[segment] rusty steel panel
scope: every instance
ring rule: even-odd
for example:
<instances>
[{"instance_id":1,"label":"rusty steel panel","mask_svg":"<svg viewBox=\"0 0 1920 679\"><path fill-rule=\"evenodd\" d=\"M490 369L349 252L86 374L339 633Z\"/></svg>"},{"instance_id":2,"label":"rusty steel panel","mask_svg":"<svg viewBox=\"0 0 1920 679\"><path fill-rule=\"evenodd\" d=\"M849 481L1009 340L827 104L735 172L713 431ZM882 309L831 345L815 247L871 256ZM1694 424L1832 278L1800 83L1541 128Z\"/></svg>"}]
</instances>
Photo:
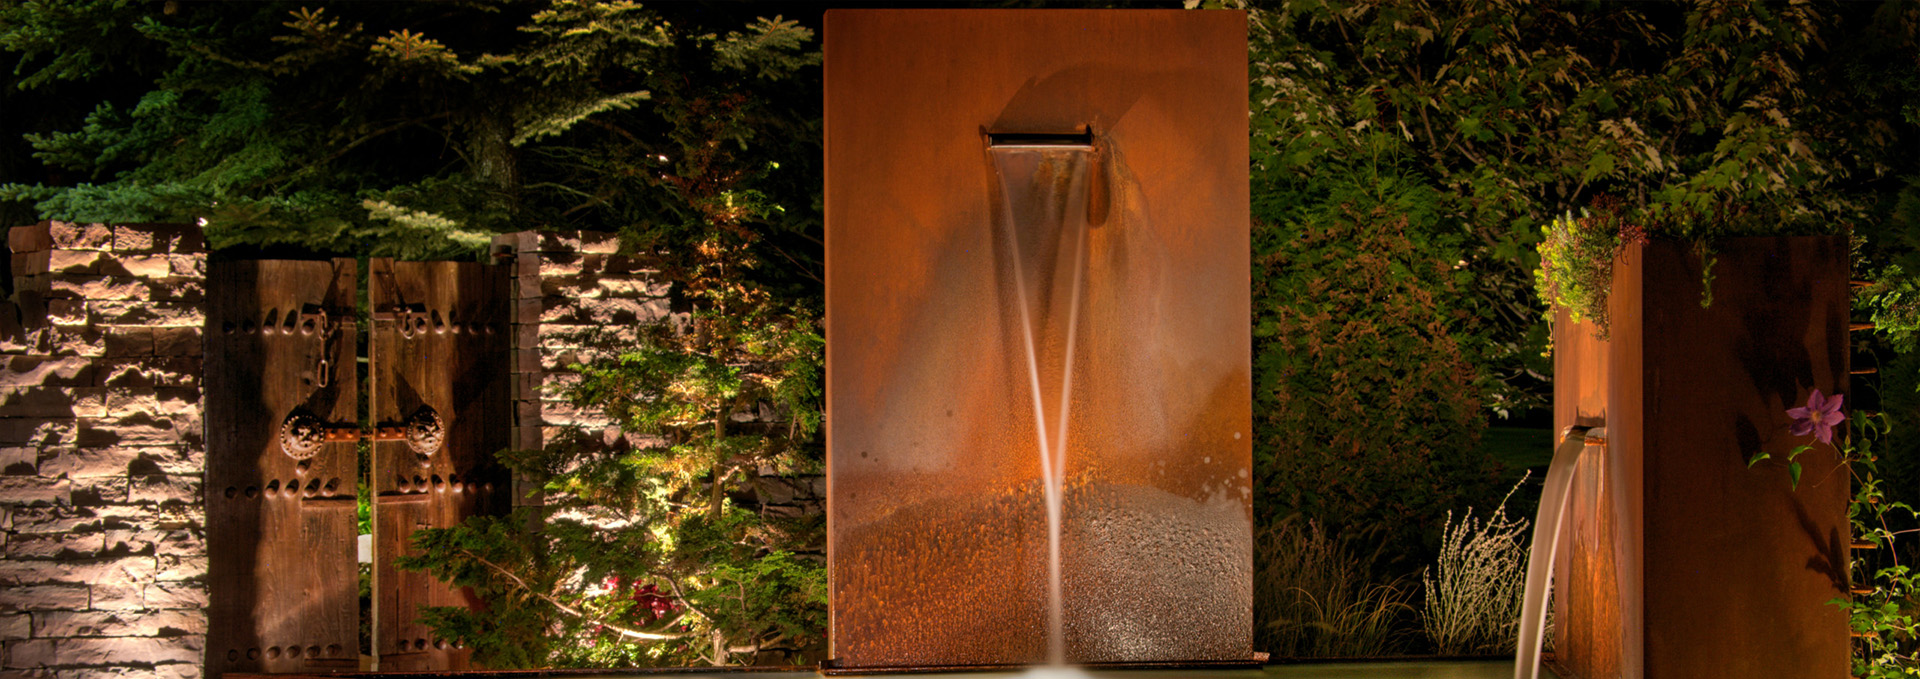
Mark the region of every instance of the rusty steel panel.
<instances>
[{"instance_id":1,"label":"rusty steel panel","mask_svg":"<svg viewBox=\"0 0 1920 679\"><path fill-rule=\"evenodd\" d=\"M1252 658L1248 205L1245 18L1240 12L833 10L825 25L829 529L831 656L839 668L1005 665L1038 662L1047 657L1047 533L1038 445L1065 432L1063 555L1066 659L1085 663L1234 662ZM1049 135L1064 146L1033 152L989 145L1018 134Z\"/></svg>"},{"instance_id":2,"label":"rusty steel panel","mask_svg":"<svg viewBox=\"0 0 1920 679\"><path fill-rule=\"evenodd\" d=\"M209 267L205 365L207 453L205 485L210 594L206 670L209 677L228 672L321 672L359 669L356 550L356 451L353 442L328 442L314 437L315 425L353 426L358 412L354 260L216 262Z\"/></svg>"},{"instance_id":3,"label":"rusty steel panel","mask_svg":"<svg viewBox=\"0 0 1920 679\"><path fill-rule=\"evenodd\" d=\"M1557 668L1580 667L1594 677L1618 677L1621 627L1619 597L1591 595L1617 592L1614 546L1618 537L1607 478L1610 448L1604 445L1588 445L1576 463L1553 576L1556 590L1563 594L1553 598L1555 630L1553 661ZM1609 372L1610 343L1597 337L1598 327L1588 321L1574 322L1564 309L1556 310L1553 329L1555 414L1554 432L1560 432L1571 426L1606 427L1611 380ZM1615 324L1630 336L1638 314L1627 311ZM1586 596L1567 596L1566 592L1578 590Z\"/></svg>"},{"instance_id":4,"label":"rusty steel panel","mask_svg":"<svg viewBox=\"0 0 1920 679\"><path fill-rule=\"evenodd\" d=\"M1848 252L1845 237L1737 238L1717 244L1711 306L1703 309L1700 259L1684 244L1661 242L1629 248L1616 263L1610 344L1585 359L1607 364L1574 366L1577 381L1604 373L1607 450L1625 472L1594 475L1625 484L1620 525L1608 527L1612 499L1603 490L1575 508L1600 528L1593 540L1570 538L1571 577L1557 584L1565 616L1558 619L1564 675L1592 679L1618 676L1638 664L1646 677L1767 677L1790 679L1843 676L1848 668L1849 640L1845 613L1827 602L1846 595L1849 531L1846 515L1850 477L1827 445L1800 455L1806 473L1797 490L1777 465L1748 469L1747 460L1761 450L1780 458L1806 438L1789 436L1786 409L1803 404L1809 391L1844 393L1848 374ZM1611 527L1621 531L1625 561L1608 555ZM1556 420L1566 419L1572 406L1557 389Z\"/></svg>"},{"instance_id":5,"label":"rusty steel panel","mask_svg":"<svg viewBox=\"0 0 1920 679\"><path fill-rule=\"evenodd\" d=\"M409 538L416 529L454 526L474 515L503 514L510 510L511 475L494 460L497 452L511 445L508 376L510 302L508 268L463 262L400 262L371 259L368 292L373 321L370 343L370 412L376 428L398 432L398 436L375 436L370 476L374 499L374 650L381 671L469 670L471 650L455 647L416 620L418 607L481 605L470 592L447 585L424 573L396 570L392 558L411 552Z\"/></svg>"}]
</instances>

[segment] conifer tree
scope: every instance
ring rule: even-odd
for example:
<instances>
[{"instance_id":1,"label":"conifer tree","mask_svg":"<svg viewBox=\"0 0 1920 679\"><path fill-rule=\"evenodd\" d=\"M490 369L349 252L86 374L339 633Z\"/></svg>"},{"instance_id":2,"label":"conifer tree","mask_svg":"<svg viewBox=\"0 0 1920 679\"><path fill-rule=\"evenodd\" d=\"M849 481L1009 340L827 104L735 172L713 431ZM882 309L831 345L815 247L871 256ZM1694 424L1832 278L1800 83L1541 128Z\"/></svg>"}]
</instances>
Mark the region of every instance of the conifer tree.
<instances>
[{"instance_id":1,"label":"conifer tree","mask_svg":"<svg viewBox=\"0 0 1920 679\"><path fill-rule=\"evenodd\" d=\"M740 17L741 7L670 5L657 9L626 0L398 3L226 3L63 0L0 5L0 45L14 60L20 92L95 85L102 101L82 118L29 137L37 159L68 179L0 185L0 201L30 202L41 218L113 221L199 221L223 254L338 254L432 258L479 255L492 233L545 228L619 232L627 249L665 261L678 312L674 324L610 333L568 394L581 407L603 410L644 444L634 448L563 444L502 454L503 461L544 486L549 503L534 516L480 517L461 527L415 533L423 553L402 563L483 593L487 610L439 609L426 613L443 637L467 644L491 668L810 661L824 645L825 599L820 516L772 517L751 507L760 474L819 470L820 373L817 71L811 31L788 19Z\"/></svg>"}]
</instances>

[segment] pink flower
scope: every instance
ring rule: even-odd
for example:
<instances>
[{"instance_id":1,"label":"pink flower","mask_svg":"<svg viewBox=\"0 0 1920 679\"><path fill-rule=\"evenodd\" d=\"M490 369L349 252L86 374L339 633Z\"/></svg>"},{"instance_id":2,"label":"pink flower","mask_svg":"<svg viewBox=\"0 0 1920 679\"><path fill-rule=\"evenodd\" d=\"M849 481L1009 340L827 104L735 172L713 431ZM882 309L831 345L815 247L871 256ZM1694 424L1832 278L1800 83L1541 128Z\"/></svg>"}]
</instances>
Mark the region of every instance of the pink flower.
<instances>
[{"instance_id":1,"label":"pink flower","mask_svg":"<svg viewBox=\"0 0 1920 679\"><path fill-rule=\"evenodd\" d=\"M1839 412L1845 395L1835 395L1830 398L1826 397L1816 388L1811 393L1805 407L1790 408L1786 413L1795 419L1790 429L1790 435L1801 436L1811 433L1821 442L1831 444L1834 426L1846 420L1846 414Z\"/></svg>"}]
</instances>

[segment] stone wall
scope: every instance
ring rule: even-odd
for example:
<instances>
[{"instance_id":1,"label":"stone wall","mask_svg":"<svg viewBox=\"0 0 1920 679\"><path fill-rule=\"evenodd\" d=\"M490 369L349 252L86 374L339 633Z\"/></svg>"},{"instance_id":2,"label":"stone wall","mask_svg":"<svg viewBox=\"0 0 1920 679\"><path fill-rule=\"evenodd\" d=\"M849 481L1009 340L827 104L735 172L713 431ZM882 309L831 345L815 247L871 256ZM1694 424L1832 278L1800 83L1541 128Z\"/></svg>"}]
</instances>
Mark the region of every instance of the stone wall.
<instances>
[{"instance_id":1,"label":"stone wall","mask_svg":"<svg viewBox=\"0 0 1920 679\"><path fill-rule=\"evenodd\" d=\"M640 324L675 321L669 299L670 285L661 275L660 263L648 258L619 254L619 240L610 234L591 232L522 232L494 237L494 257L515 267L513 287L516 305L513 380L516 420L514 446L529 449L564 440L607 446L642 446L660 443L645 436L622 431L602 414L573 407L558 391L579 378L568 366L610 356L620 348L633 344ZM756 496L736 500L763 505L769 513L786 516L821 512L826 490L823 476L776 476L769 473L756 479ZM538 505L540 497L529 488L520 488L515 502Z\"/></svg>"},{"instance_id":2,"label":"stone wall","mask_svg":"<svg viewBox=\"0 0 1920 679\"><path fill-rule=\"evenodd\" d=\"M5 644L0 677L70 679L155 677L200 678L206 619L204 516L201 489L204 452L200 383L206 248L196 228L175 226L44 223L10 230L14 295L0 306L0 501L0 644Z\"/></svg>"},{"instance_id":3,"label":"stone wall","mask_svg":"<svg viewBox=\"0 0 1920 679\"><path fill-rule=\"evenodd\" d=\"M494 237L495 259L513 266L514 331L511 388L515 418L512 440L516 448L533 449L564 440L611 446L648 442L627 434L603 414L573 407L558 391L579 378L568 366L610 356L615 347L632 344L640 324L665 321L671 316L666 288L656 261L618 254L618 239L610 234L590 232L518 232ZM540 496L531 488L519 487L515 494L517 505L540 505Z\"/></svg>"}]
</instances>

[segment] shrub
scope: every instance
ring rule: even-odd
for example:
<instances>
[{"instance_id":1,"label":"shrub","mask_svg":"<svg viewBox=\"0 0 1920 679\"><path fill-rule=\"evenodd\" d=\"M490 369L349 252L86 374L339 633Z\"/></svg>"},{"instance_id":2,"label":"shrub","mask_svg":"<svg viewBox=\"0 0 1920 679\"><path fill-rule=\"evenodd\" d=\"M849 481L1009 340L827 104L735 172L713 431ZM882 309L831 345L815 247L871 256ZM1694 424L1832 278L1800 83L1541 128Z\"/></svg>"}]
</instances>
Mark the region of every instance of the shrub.
<instances>
[{"instance_id":1,"label":"shrub","mask_svg":"<svg viewBox=\"0 0 1920 679\"><path fill-rule=\"evenodd\" d=\"M1255 226L1255 479L1263 521L1296 511L1336 531L1365 526L1387 527L1380 537L1393 553L1423 564L1429 551L1423 530L1445 511L1498 495L1497 465L1478 449L1487 383L1462 344L1473 339L1457 329L1469 313L1454 306L1460 295L1452 263L1431 254L1439 248L1427 227L1410 227L1421 216L1417 205L1358 209L1334 196L1318 209L1281 224Z\"/></svg>"},{"instance_id":2,"label":"shrub","mask_svg":"<svg viewBox=\"0 0 1920 679\"><path fill-rule=\"evenodd\" d=\"M1436 567L1423 577L1425 587L1424 628L1441 654L1511 653L1515 648L1518 621L1523 602L1528 555L1528 519L1508 517L1505 499L1483 521L1475 519L1469 509L1456 524L1449 513Z\"/></svg>"},{"instance_id":3,"label":"shrub","mask_svg":"<svg viewBox=\"0 0 1920 679\"><path fill-rule=\"evenodd\" d=\"M1257 538L1258 569L1255 588L1256 646L1280 657L1367 657L1391 654L1399 650L1395 631L1400 621L1412 612L1408 591L1396 582L1374 583L1373 567L1381 551L1377 548L1363 559L1350 540L1334 538L1315 522L1294 515L1261 529Z\"/></svg>"}]
</instances>

